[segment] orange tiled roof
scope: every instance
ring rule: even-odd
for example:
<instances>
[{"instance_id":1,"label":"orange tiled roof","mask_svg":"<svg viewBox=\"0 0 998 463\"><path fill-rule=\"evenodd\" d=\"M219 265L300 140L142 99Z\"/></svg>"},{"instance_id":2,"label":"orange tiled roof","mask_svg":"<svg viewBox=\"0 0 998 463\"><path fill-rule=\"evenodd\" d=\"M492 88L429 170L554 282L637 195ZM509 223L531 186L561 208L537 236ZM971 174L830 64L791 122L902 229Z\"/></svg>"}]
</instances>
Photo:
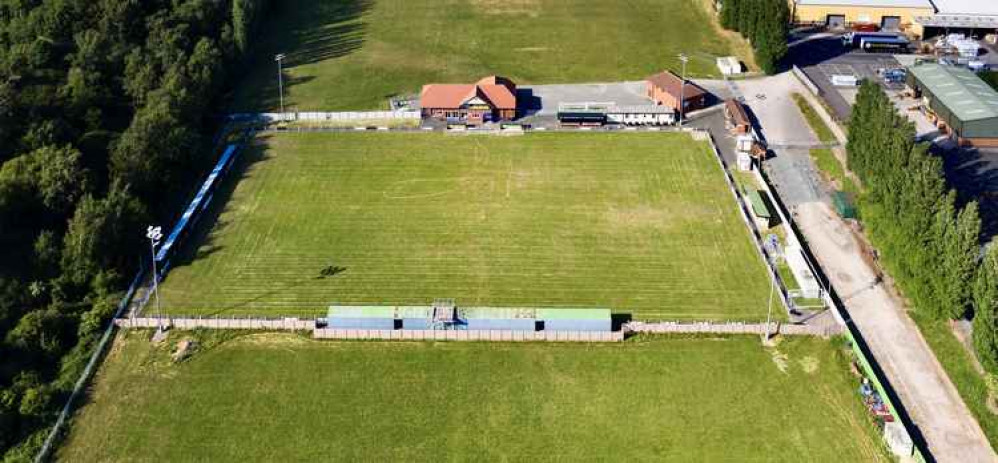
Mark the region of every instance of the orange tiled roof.
<instances>
[{"instance_id":1,"label":"orange tiled roof","mask_svg":"<svg viewBox=\"0 0 998 463\"><path fill-rule=\"evenodd\" d=\"M466 101L475 96L481 97L496 109L516 109L515 84L505 78L497 76L489 76L474 84L429 84L422 87L420 103L423 108L447 109L458 108Z\"/></svg>"},{"instance_id":2,"label":"orange tiled roof","mask_svg":"<svg viewBox=\"0 0 998 463\"><path fill-rule=\"evenodd\" d=\"M651 76L645 80L653 85L678 98L681 92L681 87L682 79L669 71L665 71ZM706 93L706 92L694 83L687 81L685 86L682 90L683 96L686 99L697 97Z\"/></svg>"}]
</instances>

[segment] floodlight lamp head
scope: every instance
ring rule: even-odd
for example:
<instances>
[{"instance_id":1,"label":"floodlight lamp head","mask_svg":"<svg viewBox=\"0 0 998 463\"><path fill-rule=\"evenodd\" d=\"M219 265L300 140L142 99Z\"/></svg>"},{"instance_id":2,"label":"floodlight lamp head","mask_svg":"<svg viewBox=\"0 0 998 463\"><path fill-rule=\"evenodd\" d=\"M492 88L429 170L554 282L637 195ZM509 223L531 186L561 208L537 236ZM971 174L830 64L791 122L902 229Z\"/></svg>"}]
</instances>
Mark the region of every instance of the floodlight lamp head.
<instances>
[{"instance_id":1,"label":"floodlight lamp head","mask_svg":"<svg viewBox=\"0 0 998 463\"><path fill-rule=\"evenodd\" d=\"M284 59L286 55L282 53L280 54L275 55L275 61L280 61Z\"/></svg>"},{"instance_id":2,"label":"floodlight lamp head","mask_svg":"<svg viewBox=\"0 0 998 463\"><path fill-rule=\"evenodd\" d=\"M148 226L147 229L147 238L157 242L163 237L161 232L162 228L158 226Z\"/></svg>"}]
</instances>

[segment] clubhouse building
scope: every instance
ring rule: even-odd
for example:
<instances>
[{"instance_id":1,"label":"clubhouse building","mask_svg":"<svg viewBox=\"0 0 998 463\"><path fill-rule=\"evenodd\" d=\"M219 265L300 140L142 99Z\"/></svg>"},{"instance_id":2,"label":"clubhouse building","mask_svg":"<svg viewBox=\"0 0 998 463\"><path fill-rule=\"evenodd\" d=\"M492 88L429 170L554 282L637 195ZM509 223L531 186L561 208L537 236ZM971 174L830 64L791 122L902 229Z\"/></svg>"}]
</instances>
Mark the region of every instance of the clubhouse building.
<instances>
[{"instance_id":1,"label":"clubhouse building","mask_svg":"<svg viewBox=\"0 0 998 463\"><path fill-rule=\"evenodd\" d=\"M475 125L484 123L515 119L517 110L516 85L509 79L499 76L489 76L473 84L428 84L423 87L420 96L420 106L423 117Z\"/></svg>"}]
</instances>

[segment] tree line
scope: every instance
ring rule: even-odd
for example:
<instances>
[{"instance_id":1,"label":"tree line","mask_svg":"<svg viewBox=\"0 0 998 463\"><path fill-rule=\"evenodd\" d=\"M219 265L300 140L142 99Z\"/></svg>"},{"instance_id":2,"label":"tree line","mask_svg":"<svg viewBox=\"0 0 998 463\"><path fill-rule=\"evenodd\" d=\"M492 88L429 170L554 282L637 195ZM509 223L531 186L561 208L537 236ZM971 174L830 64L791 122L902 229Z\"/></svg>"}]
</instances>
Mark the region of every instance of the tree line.
<instances>
[{"instance_id":1,"label":"tree line","mask_svg":"<svg viewBox=\"0 0 998 463\"><path fill-rule=\"evenodd\" d=\"M31 459L51 421L86 361L100 330L114 311L122 290L147 250L142 233L151 220L171 221L176 199L186 193L202 168L212 163L210 147L213 114L237 68L244 65L252 38L268 6L269 0L0 0L0 452L6 462Z\"/></svg>"},{"instance_id":2,"label":"tree line","mask_svg":"<svg viewBox=\"0 0 998 463\"><path fill-rule=\"evenodd\" d=\"M998 246L989 246L984 254L981 244L981 223L976 202L959 204L956 193L946 183L941 159L929 153L927 145L916 143L914 125L897 111L882 89L876 83L866 82L861 86L852 113L847 147L849 167L864 184L861 212L871 240L880 252L880 259L919 313L935 319L956 319L973 317L975 347L982 364L991 374L998 372Z\"/></svg>"},{"instance_id":3,"label":"tree line","mask_svg":"<svg viewBox=\"0 0 998 463\"><path fill-rule=\"evenodd\" d=\"M788 45L787 41L791 17L788 2L784 0L724 0L720 15L721 26L726 29L738 32L749 41L752 46L756 62L765 73L772 74L776 72L780 61L788 54Z\"/></svg>"}]
</instances>

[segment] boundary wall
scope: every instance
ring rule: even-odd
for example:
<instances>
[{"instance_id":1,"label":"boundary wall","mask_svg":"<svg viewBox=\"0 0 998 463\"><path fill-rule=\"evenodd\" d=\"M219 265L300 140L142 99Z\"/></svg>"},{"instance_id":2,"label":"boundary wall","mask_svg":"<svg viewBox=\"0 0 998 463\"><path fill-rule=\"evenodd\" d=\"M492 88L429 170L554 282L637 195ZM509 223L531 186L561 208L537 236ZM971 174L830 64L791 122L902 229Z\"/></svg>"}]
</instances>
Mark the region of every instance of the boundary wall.
<instances>
[{"instance_id":1,"label":"boundary wall","mask_svg":"<svg viewBox=\"0 0 998 463\"><path fill-rule=\"evenodd\" d=\"M764 335L768 332L771 336L779 334L791 336L814 336L829 337L843 333L844 329L841 325L811 325L791 324L776 322L770 322L767 330L767 323L750 323L732 322L722 323L700 322L662 322L658 323L630 322L624 325L624 330L635 333L649 333L664 334L679 333L742 334Z\"/></svg>"},{"instance_id":2,"label":"boundary wall","mask_svg":"<svg viewBox=\"0 0 998 463\"><path fill-rule=\"evenodd\" d=\"M796 65L793 65L791 69L794 76L815 96L822 96L822 91L803 71L803 70Z\"/></svg>"}]
</instances>

